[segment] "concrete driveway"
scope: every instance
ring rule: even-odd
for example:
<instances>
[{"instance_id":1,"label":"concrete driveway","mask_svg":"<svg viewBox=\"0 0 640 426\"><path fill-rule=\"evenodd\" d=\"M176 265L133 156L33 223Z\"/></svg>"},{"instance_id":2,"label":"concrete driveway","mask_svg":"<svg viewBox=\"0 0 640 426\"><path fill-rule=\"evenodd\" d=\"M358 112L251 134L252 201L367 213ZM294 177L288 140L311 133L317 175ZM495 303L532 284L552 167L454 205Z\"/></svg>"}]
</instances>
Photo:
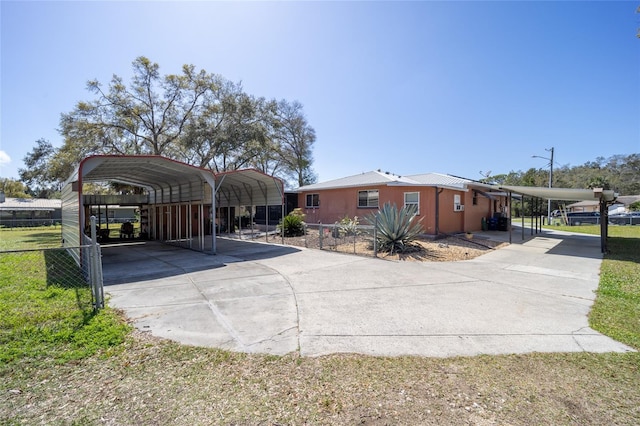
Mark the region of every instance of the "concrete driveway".
<instances>
[{"instance_id":1,"label":"concrete driveway","mask_svg":"<svg viewBox=\"0 0 640 426\"><path fill-rule=\"evenodd\" d=\"M103 248L103 271L110 305L124 310L137 328L186 344L217 347L236 351L281 354L298 351L305 357L344 352L389 356L413 355L438 357L539 352L625 352L633 349L589 329L587 316L595 296L601 259L599 237L547 231L523 243L516 243L469 261L440 263L430 262L397 262L269 244L218 239L218 255L214 256L153 243Z\"/></svg>"}]
</instances>

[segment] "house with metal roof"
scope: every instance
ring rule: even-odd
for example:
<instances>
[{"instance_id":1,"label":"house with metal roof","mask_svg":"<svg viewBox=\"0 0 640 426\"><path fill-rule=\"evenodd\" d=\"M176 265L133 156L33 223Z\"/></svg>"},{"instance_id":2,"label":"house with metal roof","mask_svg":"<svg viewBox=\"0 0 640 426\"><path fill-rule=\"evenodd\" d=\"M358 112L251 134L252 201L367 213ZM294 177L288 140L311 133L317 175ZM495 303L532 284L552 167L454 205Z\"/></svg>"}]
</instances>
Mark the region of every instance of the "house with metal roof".
<instances>
[{"instance_id":1,"label":"house with metal roof","mask_svg":"<svg viewBox=\"0 0 640 426\"><path fill-rule=\"evenodd\" d=\"M508 208L508 194L501 191L495 191L493 186L470 180L445 174L431 173L403 176L381 171L371 171L360 174L298 188L298 204L306 215L305 220L309 223L319 223L332 224L347 216L360 218L375 212L387 202L400 207L416 204L426 234L434 235L480 231L483 227L483 222L489 219L506 219ZM501 227L506 230L505 221L501 221Z\"/></svg>"},{"instance_id":2,"label":"house with metal roof","mask_svg":"<svg viewBox=\"0 0 640 426\"><path fill-rule=\"evenodd\" d=\"M628 196L617 196L616 198L609 207L609 213L616 212L625 212L629 210L629 206L635 202L640 201L640 195L632 195ZM566 206L567 210L571 212L594 212L599 211L599 200L583 200Z\"/></svg>"},{"instance_id":3,"label":"house with metal roof","mask_svg":"<svg viewBox=\"0 0 640 426\"><path fill-rule=\"evenodd\" d=\"M62 204L60 199L21 198L6 197L3 202L0 202L0 226L8 227L40 226L44 225L59 224L61 219L61 212Z\"/></svg>"}]
</instances>

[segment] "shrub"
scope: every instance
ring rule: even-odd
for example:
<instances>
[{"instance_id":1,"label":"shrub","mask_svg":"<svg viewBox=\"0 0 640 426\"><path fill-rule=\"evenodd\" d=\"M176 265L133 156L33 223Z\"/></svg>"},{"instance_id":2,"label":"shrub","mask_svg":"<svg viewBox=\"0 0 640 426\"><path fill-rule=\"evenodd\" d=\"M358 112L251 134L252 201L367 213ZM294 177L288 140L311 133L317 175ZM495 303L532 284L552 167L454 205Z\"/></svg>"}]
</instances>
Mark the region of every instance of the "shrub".
<instances>
[{"instance_id":1,"label":"shrub","mask_svg":"<svg viewBox=\"0 0 640 426\"><path fill-rule=\"evenodd\" d=\"M278 227L278 231L282 233L286 237L290 237L301 236L305 234L304 214L295 211L301 209L296 209L290 213L279 223Z\"/></svg>"},{"instance_id":2,"label":"shrub","mask_svg":"<svg viewBox=\"0 0 640 426\"><path fill-rule=\"evenodd\" d=\"M338 223L338 231L340 237L350 236L354 236L359 234L358 226L359 224L358 217L356 216L352 219L347 216L343 217Z\"/></svg>"},{"instance_id":3,"label":"shrub","mask_svg":"<svg viewBox=\"0 0 640 426\"><path fill-rule=\"evenodd\" d=\"M306 216L302 210L301 208L295 208L294 210L289 213L289 215L301 217L299 218L303 221L304 221Z\"/></svg>"},{"instance_id":4,"label":"shrub","mask_svg":"<svg viewBox=\"0 0 640 426\"><path fill-rule=\"evenodd\" d=\"M377 233L376 239L379 251L386 251L391 253L398 252L403 252L412 247L412 243L423 231L421 220L415 221L417 214L417 206L402 207L399 211L395 204L391 205L388 201L378 212L370 215L365 218L370 224L376 227Z\"/></svg>"}]
</instances>

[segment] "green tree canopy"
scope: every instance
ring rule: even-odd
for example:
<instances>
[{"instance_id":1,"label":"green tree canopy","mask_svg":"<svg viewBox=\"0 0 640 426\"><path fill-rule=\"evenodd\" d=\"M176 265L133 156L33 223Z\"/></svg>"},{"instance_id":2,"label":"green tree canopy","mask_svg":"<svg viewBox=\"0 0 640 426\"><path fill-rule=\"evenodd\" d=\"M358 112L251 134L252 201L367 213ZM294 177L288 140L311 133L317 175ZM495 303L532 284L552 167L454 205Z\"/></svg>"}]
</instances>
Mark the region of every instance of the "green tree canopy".
<instances>
[{"instance_id":1,"label":"green tree canopy","mask_svg":"<svg viewBox=\"0 0 640 426\"><path fill-rule=\"evenodd\" d=\"M0 191L4 192L5 197L20 198L31 198L31 195L27 194L28 188L22 182L11 179L5 178L0 178Z\"/></svg>"},{"instance_id":2,"label":"green tree canopy","mask_svg":"<svg viewBox=\"0 0 640 426\"><path fill-rule=\"evenodd\" d=\"M36 146L22 159L26 167L18 170L20 179L27 187L27 192L32 195L38 198L49 198L57 194L61 188L62 180L55 176L52 167L50 167L53 157L55 156L56 150L48 140L42 139L36 140Z\"/></svg>"},{"instance_id":3,"label":"green tree canopy","mask_svg":"<svg viewBox=\"0 0 640 426\"><path fill-rule=\"evenodd\" d=\"M621 195L635 195L640 194L640 154L635 153L628 155L615 155L608 158L600 157L581 165L571 167L567 165L554 166L553 177L553 187L586 188L601 187L614 190ZM507 174L495 175L484 179L484 181L507 185L538 186L548 186L549 170L532 168L526 171L512 171Z\"/></svg>"},{"instance_id":4,"label":"green tree canopy","mask_svg":"<svg viewBox=\"0 0 640 426\"><path fill-rule=\"evenodd\" d=\"M98 80L88 81L87 89L97 97L93 100L78 102L73 111L61 115L60 130L65 142L49 162L51 174L66 177L84 157L94 154L144 154L161 155L215 171L225 171L248 167L254 167L287 180L300 182L299 173L311 177L312 145L315 140L315 131L306 123L291 130L302 134L285 138L281 130L284 117L304 117L301 104L271 101L245 93L239 83L230 82L221 76L196 69L193 65L184 65L180 74L161 75L157 64L142 56L133 61L133 77L128 86L121 77L114 75L106 88ZM304 149L291 150L291 139L296 143L304 141ZM288 116L288 110L281 110L293 104L293 112Z\"/></svg>"}]
</instances>

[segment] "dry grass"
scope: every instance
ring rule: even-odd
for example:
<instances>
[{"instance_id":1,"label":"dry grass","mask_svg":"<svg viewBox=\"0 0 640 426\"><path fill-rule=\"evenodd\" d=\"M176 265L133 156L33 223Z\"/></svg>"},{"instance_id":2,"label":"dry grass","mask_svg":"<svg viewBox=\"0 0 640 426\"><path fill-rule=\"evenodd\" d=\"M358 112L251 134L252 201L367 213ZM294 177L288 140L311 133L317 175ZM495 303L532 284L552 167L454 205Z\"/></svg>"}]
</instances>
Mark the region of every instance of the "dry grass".
<instances>
[{"instance_id":1,"label":"dry grass","mask_svg":"<svg viewBox=\"0 0 640 426\"><path fill-rule=\"evenodd\" d=\"M83 360L57 364L50 357L46 360L25 359L15 363L0 365L0 424L157 425L188 425L199 424L244 425L360 424L367 425L528 425L551 424L576 425L636 425L640 416L640 357L638 353L616 354L539 354L445 358L383 357L343 354L312 358L291 354L286 356L252 355L207 348L189 347L157 338L135 330L125 343ZM475 255L472 249L487 251L473 242L456 239L451 241L427 242L425 260ZM404 260L422 260L415 255Z\"/></svg>"},{"instance_id":2,"label":"dry grass","mask_svg":"<svg viewBox=\"0 0 640 426\"><path fill-rule=\"evenodd\" d=\"M2 372L0 423L47 424L163 424L182 425L205 424L368 424L372 425L395 424L471 424L475 425L602 424L636 424L640 414L639 355L541 354L442 359L409 357L388 358L341 354L316 358L302 358L294 354L282 357L233 353L220 350L188 347L155 338L136 331L118 353L109 357L96 357L51 369L30 367Z\"/></svg>"}]
</instances>

